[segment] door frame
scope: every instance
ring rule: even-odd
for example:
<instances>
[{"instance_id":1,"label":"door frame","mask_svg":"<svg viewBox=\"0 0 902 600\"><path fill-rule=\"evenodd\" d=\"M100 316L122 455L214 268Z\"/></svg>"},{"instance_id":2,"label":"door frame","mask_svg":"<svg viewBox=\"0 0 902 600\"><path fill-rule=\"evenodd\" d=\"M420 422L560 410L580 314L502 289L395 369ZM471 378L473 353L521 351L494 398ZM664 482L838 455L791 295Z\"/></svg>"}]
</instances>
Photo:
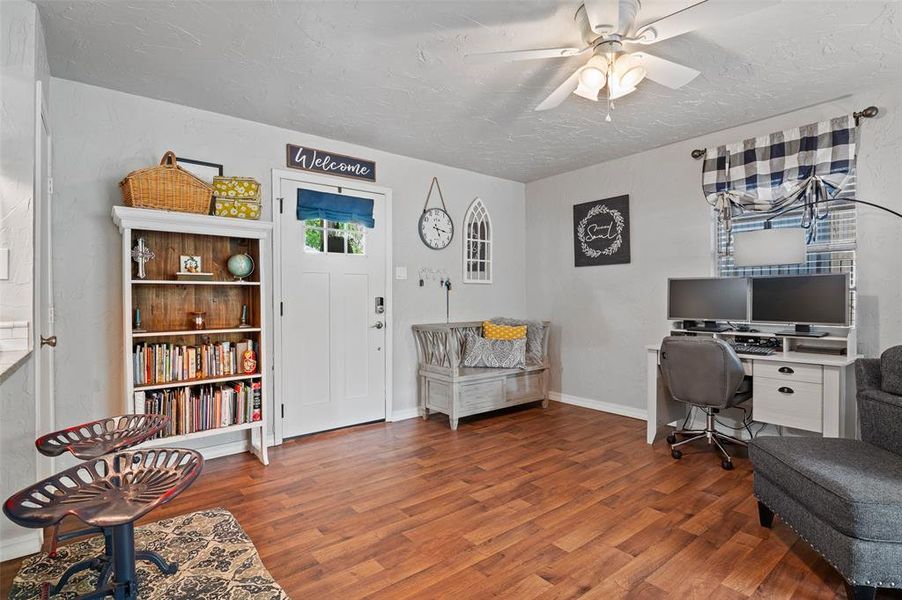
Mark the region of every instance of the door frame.
<instances>
[{"instance_id":1,"label":"door frame","mask_svg":"<svg viewBox=\"0 0 902 600\"><path fill-rule=\"evenodd\" d=\"M35 431L40 435L55 430L54 381L52 369L54 361L52 355L45 361L41 338L45 333L42 328L46 309L48 322L53 323L52 254L45 252L46 242L43 235L44 226L49 233L52 227L52 187L49 183L46 198L43 192L43 178L52 177L52 133L49 110L42 80L37 80L35 91L35 104L34 195L33 210L34 214L33 307L33 324L34 384ZM55 458L37 455L36 465L37 477L42 480L55 472ZM43 173L42 142L45 128L47 133L47 165L49 173ZM45 400L42 382L45 369L51 369L51 377ZM43 306L42 289L49 281L49 306ZM46 203L46 216L51 221L43 224ZM52 347L47 353L53 354Z\"/></svg>"},{"instance_id":2,"label":"door frame","mask_svg":"<svg viewBox=\"0 0 902 600\"><path fill-rule=\"evenodd\" d=\"M327 175L283 169L272 169L271 205L273 225L273 300L272 313L274 317L274 370L273 385L274 389L273 424L274 445L280 445L283 441L283 434L281 374L283 370L282 355L282 322L278 304L282 300L281 239L281 224L282 214L279 209L282 180L287 180L300 184L314 184L383 195L385 202L385 298L386 309L384 314L385 330L384 350L385 422L392 422L393 388L393 278L392 189L363 182ZM289 210L288 215L295 214Z\"/></svg>"}]
</instances>

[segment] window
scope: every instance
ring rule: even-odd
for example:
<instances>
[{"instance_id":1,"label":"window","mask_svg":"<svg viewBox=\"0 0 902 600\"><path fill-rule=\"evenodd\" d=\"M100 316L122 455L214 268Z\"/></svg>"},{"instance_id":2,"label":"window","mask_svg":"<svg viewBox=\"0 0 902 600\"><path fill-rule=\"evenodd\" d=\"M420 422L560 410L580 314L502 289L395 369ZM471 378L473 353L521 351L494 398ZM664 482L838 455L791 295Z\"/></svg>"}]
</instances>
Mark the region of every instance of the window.
<instances>
[{"instance_id":1,"label":"window","mask_svg":"<svg viewBox=\"0 0 902 600\"><path fill-rule=\"evenodd\" d=\"M856 274L855 267L857 216L856 203L847 201L856 197L856 175L853 171L841 193L828 203L829 211L826 218L817 222L817 239L807 246L807 260L805 264L774 265L751 267L735 267L733 259L733 236L715 216L716 228L716 248L717 274L722 277L741 276L745 277L829 273L850 273L851 296L850 301L854 321L856 293ZM765 213L747 213L733 217L732 232L739 232L763 229L765 220L772 215ZM773 228L799 227L802 209L796 209L787 212L771 221Z\"/></svg>"},{"instance_id":2,"label":"window","mask_svg":"<svg viewBox=\"0 0 902 600\"><path fill-rule=\"evenodd\" d=\"M464 221L464 270L463 279L464 283L492 283L492 230L491 221L486 208L481 199L477 197L473 201L467 211Z\"/></svg>"},{"instance_id":3,"label":"window","mask_svg":"<svg viewBox=\"0 0 902 600\"><path fill-rule=\"evenodd\" d=\"M365 255L365 227L352 223L342 223L320 219L309 219L304 221L305 235L305 251L313 253L325 253L355 255Z\"/></svg>"}]
</instances>

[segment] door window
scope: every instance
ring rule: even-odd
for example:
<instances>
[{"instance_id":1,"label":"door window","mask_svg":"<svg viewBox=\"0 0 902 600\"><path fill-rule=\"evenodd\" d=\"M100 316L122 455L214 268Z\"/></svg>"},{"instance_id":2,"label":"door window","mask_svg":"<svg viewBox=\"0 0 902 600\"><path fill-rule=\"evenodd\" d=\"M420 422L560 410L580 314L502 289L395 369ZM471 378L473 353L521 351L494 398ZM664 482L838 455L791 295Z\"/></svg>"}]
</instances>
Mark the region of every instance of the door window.
<instances>
[{"instance_id":1,"label":"door window","mask_svg":"<svg viewBox=\"0 0 902 600\"><path fill-rule=\"evenodd\" d=\"M365 255L366 230L363 226L353 223L342 223L321 219L309 219L304 221L305 239L305 251L311 253L321 253L355 255Z\"/></svg>"}]
</instances>

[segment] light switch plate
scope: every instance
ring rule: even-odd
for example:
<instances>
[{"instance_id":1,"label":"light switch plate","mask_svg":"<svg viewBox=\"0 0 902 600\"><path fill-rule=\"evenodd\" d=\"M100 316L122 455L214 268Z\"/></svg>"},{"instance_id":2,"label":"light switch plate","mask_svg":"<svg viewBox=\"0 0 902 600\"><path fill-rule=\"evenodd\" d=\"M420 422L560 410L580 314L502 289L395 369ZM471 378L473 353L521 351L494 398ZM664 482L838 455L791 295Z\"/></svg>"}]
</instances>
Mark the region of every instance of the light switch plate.
<instances>
[{"instance_id":1,"label":"light switch plate","mask_svg":"<svg viewBox=\"0 0 902 600\"><path fill-rule=\"evenodd\" d=\"M407 270L406 266L399 266L395 268L395 276L397 280L407 280Z\"/></svg>"},{"instance_id":2,"label":"light switch plate","mask_svg":"<svg viewBox=\"0 0 902 600\"><path fill-rule=\"evenodd\" d=\"M9 248L0 248L0 280L9 280Z\"/></svg>"}]
</instances>

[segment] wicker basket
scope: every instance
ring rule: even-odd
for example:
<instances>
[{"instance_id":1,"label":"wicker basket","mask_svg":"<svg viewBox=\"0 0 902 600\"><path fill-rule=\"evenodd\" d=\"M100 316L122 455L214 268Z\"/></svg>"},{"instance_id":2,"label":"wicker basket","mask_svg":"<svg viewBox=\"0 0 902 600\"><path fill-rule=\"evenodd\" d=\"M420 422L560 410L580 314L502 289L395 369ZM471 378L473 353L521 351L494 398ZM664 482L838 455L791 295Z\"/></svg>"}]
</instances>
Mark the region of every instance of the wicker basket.
<instances>
[{"instance_id":1,"label":"wicker basket","mask_svg":"<svg viewBox=\"0 0 902 600\"><path fill-rule=\"evenodd\" d=\"M159 166L142 169L129 173L120 183L123 199L123 203L127 206L203 214L209 214L212 196L212 186L176 165L176 155L171 151L166 151Z\"/></svg>"}]
</instances>

